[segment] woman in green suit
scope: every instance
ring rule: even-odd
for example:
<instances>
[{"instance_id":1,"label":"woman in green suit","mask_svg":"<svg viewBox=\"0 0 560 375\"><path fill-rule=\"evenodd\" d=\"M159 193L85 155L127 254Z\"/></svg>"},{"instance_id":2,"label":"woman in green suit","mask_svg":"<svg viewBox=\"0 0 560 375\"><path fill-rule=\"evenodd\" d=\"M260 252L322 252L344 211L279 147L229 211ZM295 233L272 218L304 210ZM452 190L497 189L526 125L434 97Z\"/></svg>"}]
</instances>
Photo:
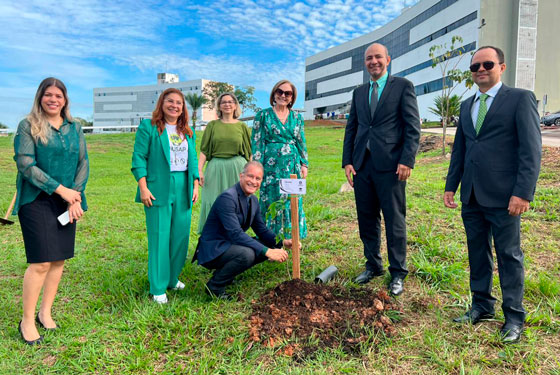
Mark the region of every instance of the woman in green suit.
<instances>
[{"instance_id":1,"label":"woman in green suit","mask_svg":"<svg viewBox=\"0 0 560 375\"><path fill-rule=\"evenodd\" d=\"M159 98L151 119L142 120L137 131L132 159L132 172L138 183L136 202L142 202L145 207L149 257L148 262L148 277L150 285L150 292L157 303L167 303L166 289L184 289L185 285L178 279L186 260L189 241L192 206L198 199L199 176L195 145L195 135L188 125L188 114L183 95L178 89L170 88L164 91Z\"/></svg>"}]
</instances>

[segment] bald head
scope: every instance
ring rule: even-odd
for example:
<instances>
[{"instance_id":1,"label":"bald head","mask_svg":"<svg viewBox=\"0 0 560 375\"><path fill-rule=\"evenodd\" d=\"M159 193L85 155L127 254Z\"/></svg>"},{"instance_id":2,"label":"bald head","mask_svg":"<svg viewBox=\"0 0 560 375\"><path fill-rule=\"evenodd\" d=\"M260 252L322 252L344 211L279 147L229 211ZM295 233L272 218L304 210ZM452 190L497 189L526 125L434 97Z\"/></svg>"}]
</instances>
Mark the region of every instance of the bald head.
<instances>
[{"instance_id":1,"label":"bald head","mask_svg":"<svg viewBox=\"0 0 560 375\"><path fill-rule=\"evenodd\" d=\"M364 54L364 59L368 54L368 52L372 52L369 50L373 48L376 49L380 49L384 50L385 54L386 57L390 56L389 55L387 47L382 44L378 43L373 43L367 48Z\"/></svg>"},{"instance_id":2,"label":"bald head","mask_svg":"<svg viewBox=\"0 0 560 375\"><path fill-rule=\"evenodd\" d=\"M387 47L379 43L374 43L368 47L364 55L366 68L370 74L372 80L376 81L385 75L388 66L391 60L389 56Z\"/></svg>"}]
</instances>

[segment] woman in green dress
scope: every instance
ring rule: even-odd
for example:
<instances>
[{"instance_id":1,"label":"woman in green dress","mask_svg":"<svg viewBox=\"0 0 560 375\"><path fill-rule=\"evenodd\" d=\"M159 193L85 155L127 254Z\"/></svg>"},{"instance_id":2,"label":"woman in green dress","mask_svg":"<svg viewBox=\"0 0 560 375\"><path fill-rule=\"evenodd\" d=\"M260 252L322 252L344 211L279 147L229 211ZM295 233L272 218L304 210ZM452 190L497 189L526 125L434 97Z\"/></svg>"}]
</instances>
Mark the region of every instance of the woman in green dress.
<instances>
[{"instance_id":1,"label":"woman in green dress","mask_svg":"<svg viewBox=\"0 0 560 375\"><path fill-rule=\"evenodd\" d=\"M280 194L279 185L279 179L290 178L290 174L297 174L298 178L307 178L308 161L304 129L304 122L302 116L291 110L297 96L297 89L289 80L280 80L273 88L270 95L270 103L272 107L258 112L255 117L252 134L252 142L253 160L261 162L264 167L264 176L260 191L260 209L268 227L277 234L283 229L284 238L291 238L290 203L285 194ZM301 238L305 238L307 234L307 225L300 195L299 200L299 232ZM275 212L266 218L269 206L280 199L284 200L283 204L275 206Z\"/></svg>"},{"instance_id":2,"label":"woman in green dress","mask_svg":"<svg viewBox=\"0 0 560 375\"><path fill-rule=\"evenodd\" d=\"M200 186L202 186L198 233L201 233L213 203L221 193L239 181L239 176L245 164L251 157L250 133L246 124L236 119L242 114L238 99L233 93L228 92L220 95L217 99L215 105L218 119L208 123L202 138L199 157L199 164ZM203 174L203 166L208 162L205 172Z\"/></svg>"}]
</instances>

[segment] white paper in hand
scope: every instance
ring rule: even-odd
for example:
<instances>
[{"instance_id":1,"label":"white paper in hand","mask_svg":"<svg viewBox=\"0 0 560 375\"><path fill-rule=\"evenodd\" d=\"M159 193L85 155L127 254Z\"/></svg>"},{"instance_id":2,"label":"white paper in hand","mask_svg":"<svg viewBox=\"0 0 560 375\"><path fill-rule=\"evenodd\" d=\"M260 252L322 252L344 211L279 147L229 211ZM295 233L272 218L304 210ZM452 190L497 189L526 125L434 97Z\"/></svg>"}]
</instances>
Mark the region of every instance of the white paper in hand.
<instances>
[{"instance_id":1,"label":"white paper in hand","mask_svg":"<svg viewBox=\"0 0 560 375\"><path fill-rule=\"evenodd\" d=\"M57 218L61 225L64 226L68 224L69 222L69 213L70 212L66 211L64 213L59 216Z\"/></svg>"}]
</instances>

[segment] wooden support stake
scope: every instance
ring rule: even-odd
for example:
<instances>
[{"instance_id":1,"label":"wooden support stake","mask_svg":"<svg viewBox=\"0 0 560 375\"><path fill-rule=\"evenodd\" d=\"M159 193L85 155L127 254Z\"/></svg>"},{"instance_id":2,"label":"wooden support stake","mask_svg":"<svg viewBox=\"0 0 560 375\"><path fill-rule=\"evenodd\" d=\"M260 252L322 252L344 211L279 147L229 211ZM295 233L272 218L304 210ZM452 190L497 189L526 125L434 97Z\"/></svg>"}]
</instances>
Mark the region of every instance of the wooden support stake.
<instances>
[{"instance_id":1,"label":"wooden support stake","mask_svg":"<svg viewBox=\"0 0 560 375\"><path fill-rule=\"evenodd\" d=\"M299 224L298 195L291 195L290 200L292 232L292 251L293 273L293 279L301 279L300 268L300 261L299 238ZM291 174L290 177L292 179L297 179L297 174Z\"/></svg>"}]
</instances>

